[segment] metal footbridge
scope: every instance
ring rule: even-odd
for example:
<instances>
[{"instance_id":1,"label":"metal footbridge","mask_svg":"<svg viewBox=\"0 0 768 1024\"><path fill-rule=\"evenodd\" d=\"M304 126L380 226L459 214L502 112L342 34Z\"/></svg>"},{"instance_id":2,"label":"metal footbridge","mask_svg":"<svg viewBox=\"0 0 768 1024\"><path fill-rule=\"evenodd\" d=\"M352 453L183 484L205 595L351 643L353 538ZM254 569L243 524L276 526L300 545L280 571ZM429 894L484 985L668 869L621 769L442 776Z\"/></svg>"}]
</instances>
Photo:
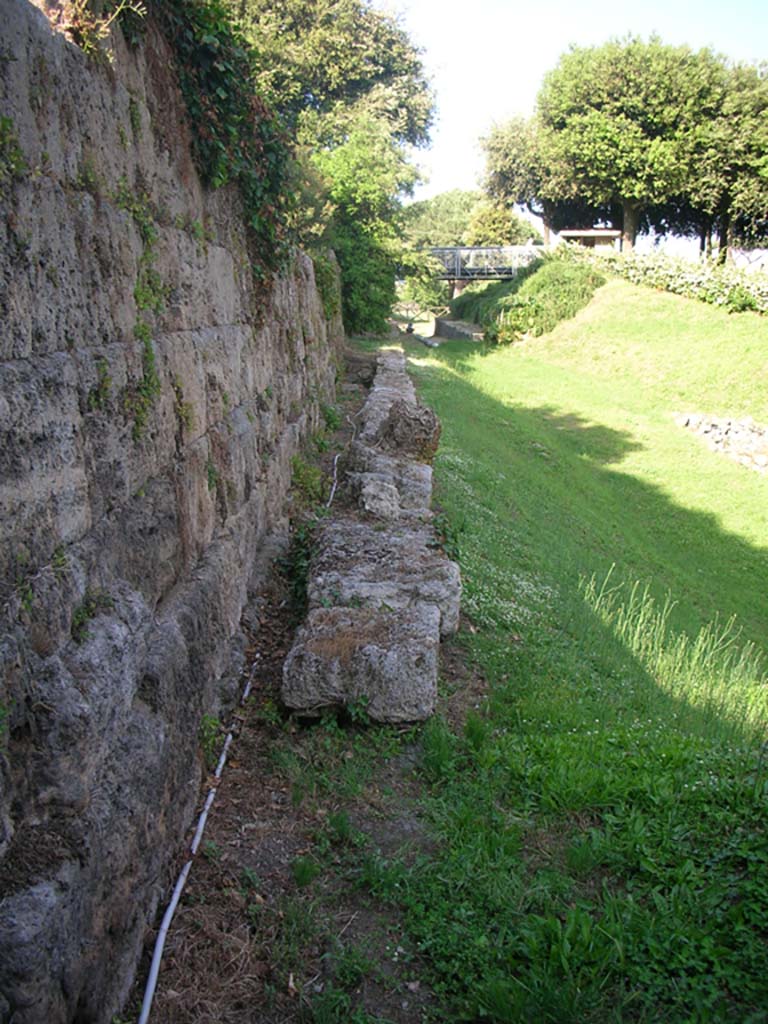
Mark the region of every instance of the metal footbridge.
<instances>
[{"instance_id":1,"label":"metal footbridge","mask_svg":"<svg viewBox=\"0 0 768 1024\"><path fill-rule=\"evenodd\" d=\"M514 278L521 267L525 267L541 255L541 247L525 246L491 247L438 247L429 249L430 256L436 261L436 277L441 280L456 281L483 280L498 280Z\"/></svg>"}]
</instances>

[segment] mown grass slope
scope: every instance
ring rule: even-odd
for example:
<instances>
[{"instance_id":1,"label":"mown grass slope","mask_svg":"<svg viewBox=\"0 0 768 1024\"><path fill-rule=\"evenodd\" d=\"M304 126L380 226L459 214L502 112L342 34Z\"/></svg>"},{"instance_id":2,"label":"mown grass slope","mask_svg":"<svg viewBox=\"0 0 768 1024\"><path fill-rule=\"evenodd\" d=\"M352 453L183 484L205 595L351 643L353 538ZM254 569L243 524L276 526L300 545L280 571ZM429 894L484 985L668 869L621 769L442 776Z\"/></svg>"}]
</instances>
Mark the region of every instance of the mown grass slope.
<instances>
[{"instance_id":1,"label":"mown grass slope","mask_svg":"<svg viewBox=\"0 0 768 1024\"><path fill-rule=\"evenodd\" d=\"M465 640L490 681L491 695L458 735L438 718L425 729L423 770L439 854L412 867L388 864L367 872L366 886L403 907L411 934L428 960L451 1019L512 1021L768 1021L768 978L764 969L768 919L768 831L765 737L768 684L760 662L768 634L768 480L712 452L672 420L678 409L744 416L768 423L768 344L764 320L752 313L730 316L698 303L611 281L580 314L545 337L500 350L455 343L429 354L415 344L409 352L422 394L444 423L436 474L450 543L459 553L465 585L465 608L475 627Z\"/></svg>"}]
</instances>

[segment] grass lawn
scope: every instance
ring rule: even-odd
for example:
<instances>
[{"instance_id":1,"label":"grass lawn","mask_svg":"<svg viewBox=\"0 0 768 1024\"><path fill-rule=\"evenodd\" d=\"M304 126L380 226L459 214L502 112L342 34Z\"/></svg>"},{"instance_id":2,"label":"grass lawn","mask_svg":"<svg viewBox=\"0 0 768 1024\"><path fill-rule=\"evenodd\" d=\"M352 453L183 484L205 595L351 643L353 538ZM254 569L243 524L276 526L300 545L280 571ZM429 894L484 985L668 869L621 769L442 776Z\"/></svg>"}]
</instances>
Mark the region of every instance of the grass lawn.
<instances>
[{"instance_id":1,"label":"grass lawn","mask_svg":"<svg viewBox=\"0 0 768 1024\"><path fill-rule=\"evenodd\" d=\"M443 438L435 467L439 501L446 513L448 543L458 551L465 587L464 607L475 629L464 641L491 683L490 695L458 735L440 718L425 727L423 770L438 854L412 865L386 864L365 879L374 892L398 905L446 1006L442 1019L545 1022L768 1022L768 793L764 747L768 686L761 660L768 638L768 480L708 450L700 440L673 423L677 410L744 416L768 424L768 322L752 313L731 316L696 302L612 280L579 315L545 337L487 352L469 343L453 343L433 352L409 343L411 365L423 397L443 420Z\"/></svg>"}]
</instances>

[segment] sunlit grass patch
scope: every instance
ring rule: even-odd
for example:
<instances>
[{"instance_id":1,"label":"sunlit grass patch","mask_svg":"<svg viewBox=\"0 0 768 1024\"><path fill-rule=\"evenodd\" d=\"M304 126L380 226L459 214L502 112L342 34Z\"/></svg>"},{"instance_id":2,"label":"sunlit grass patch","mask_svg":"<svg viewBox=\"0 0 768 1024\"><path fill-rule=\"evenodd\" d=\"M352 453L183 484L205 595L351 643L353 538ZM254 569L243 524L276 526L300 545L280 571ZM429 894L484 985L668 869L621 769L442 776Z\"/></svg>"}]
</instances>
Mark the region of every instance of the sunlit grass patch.
<instances>
[{"instance_id":1,"label":"sunlit grass patch","mask_svg":"<svg viewBox=\"0 0 768 1024\"><path fill-rule=\"evenodd\" d=\"M693 716L699 718L699 727L722 739L753 745L762 743L768 735L768 680L763 653L752 643L744 643L733 617L723 624L716 620L703 626L694 637L671 631L669 618L674 604L668 596L660 607L649 592L648 586L635 581L631 586L612 583L610 571L599 586L594 575L581 581L581 589L586 603L636 658L664 694L676 701L679 709L675 715L678 727L683 728Z\"/></svg>"},{"instance_id":2,"label":"sunlit grass patch","mask_svg":"<svg viewBox=\"0 0 768 1024\"><path fill-rule=\"evenodd\" d=\"M756 384L766 359L765 342L747 314L725 334L726 316L704 306L619 285L608 285L579 317L542 339L500 352L457 342L427 355L414 346L415 372L422 394L441 416L444 437L435 462L438 502L453 528L473 630L464 639L491 684L487 702L458 730L439 718L424 727L421 769L438 854L398 871L387 887L387 863L375 863L380 893L403 908L411 938L431 965L434 985L445 1001L444 1020L514 1022L766 1022L768 984L764 963L768 894L768 684L763 660L768 629L768 493L765 480L709 452L673 425L677 404L714 409L721 371L744 357L742 374L728 371L720 399L739 415L753 407L758 420L766 404Z\"/></svg>"}]
</instances>

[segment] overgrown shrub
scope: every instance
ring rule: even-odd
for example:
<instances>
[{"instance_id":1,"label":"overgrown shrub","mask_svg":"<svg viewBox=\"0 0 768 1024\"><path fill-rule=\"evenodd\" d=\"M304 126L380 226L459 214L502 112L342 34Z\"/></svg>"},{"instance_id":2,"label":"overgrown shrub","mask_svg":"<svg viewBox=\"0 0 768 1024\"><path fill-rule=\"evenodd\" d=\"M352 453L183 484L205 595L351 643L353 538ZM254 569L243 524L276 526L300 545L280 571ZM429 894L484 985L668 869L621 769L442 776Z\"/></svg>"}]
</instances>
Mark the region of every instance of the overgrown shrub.
<instances>
[{"instance_id":1,"label":"overgrown shrub","mask_svg":"<svg viewBox=\"0 0 768 1024\"><path fill-rule=\"evenodd\" d=\"M605 282L605 278L595 269L588 265L549 257L522 268L515 279L467 291L452 302L451 308L454 315L480 324L485 330L486 340L501 343L512 342L527 334L537 336L552 330L559 323L573 316L589 302L596 289Z\"/></svg>"},{"instance_id":2,"label":"overgrown shrub","mask_svg":"<svg viewBox=\"0 0 768 1024\"><path fill-rule=\"evenodd\" d=\"M342 272L342 315L345 328L349 334L387 333L387 319L396 300L395 276L396 262L388 247L363 225L356 224L352 218L338 216L333 232L332 241Z\"/></svg>"}]
</instances>

